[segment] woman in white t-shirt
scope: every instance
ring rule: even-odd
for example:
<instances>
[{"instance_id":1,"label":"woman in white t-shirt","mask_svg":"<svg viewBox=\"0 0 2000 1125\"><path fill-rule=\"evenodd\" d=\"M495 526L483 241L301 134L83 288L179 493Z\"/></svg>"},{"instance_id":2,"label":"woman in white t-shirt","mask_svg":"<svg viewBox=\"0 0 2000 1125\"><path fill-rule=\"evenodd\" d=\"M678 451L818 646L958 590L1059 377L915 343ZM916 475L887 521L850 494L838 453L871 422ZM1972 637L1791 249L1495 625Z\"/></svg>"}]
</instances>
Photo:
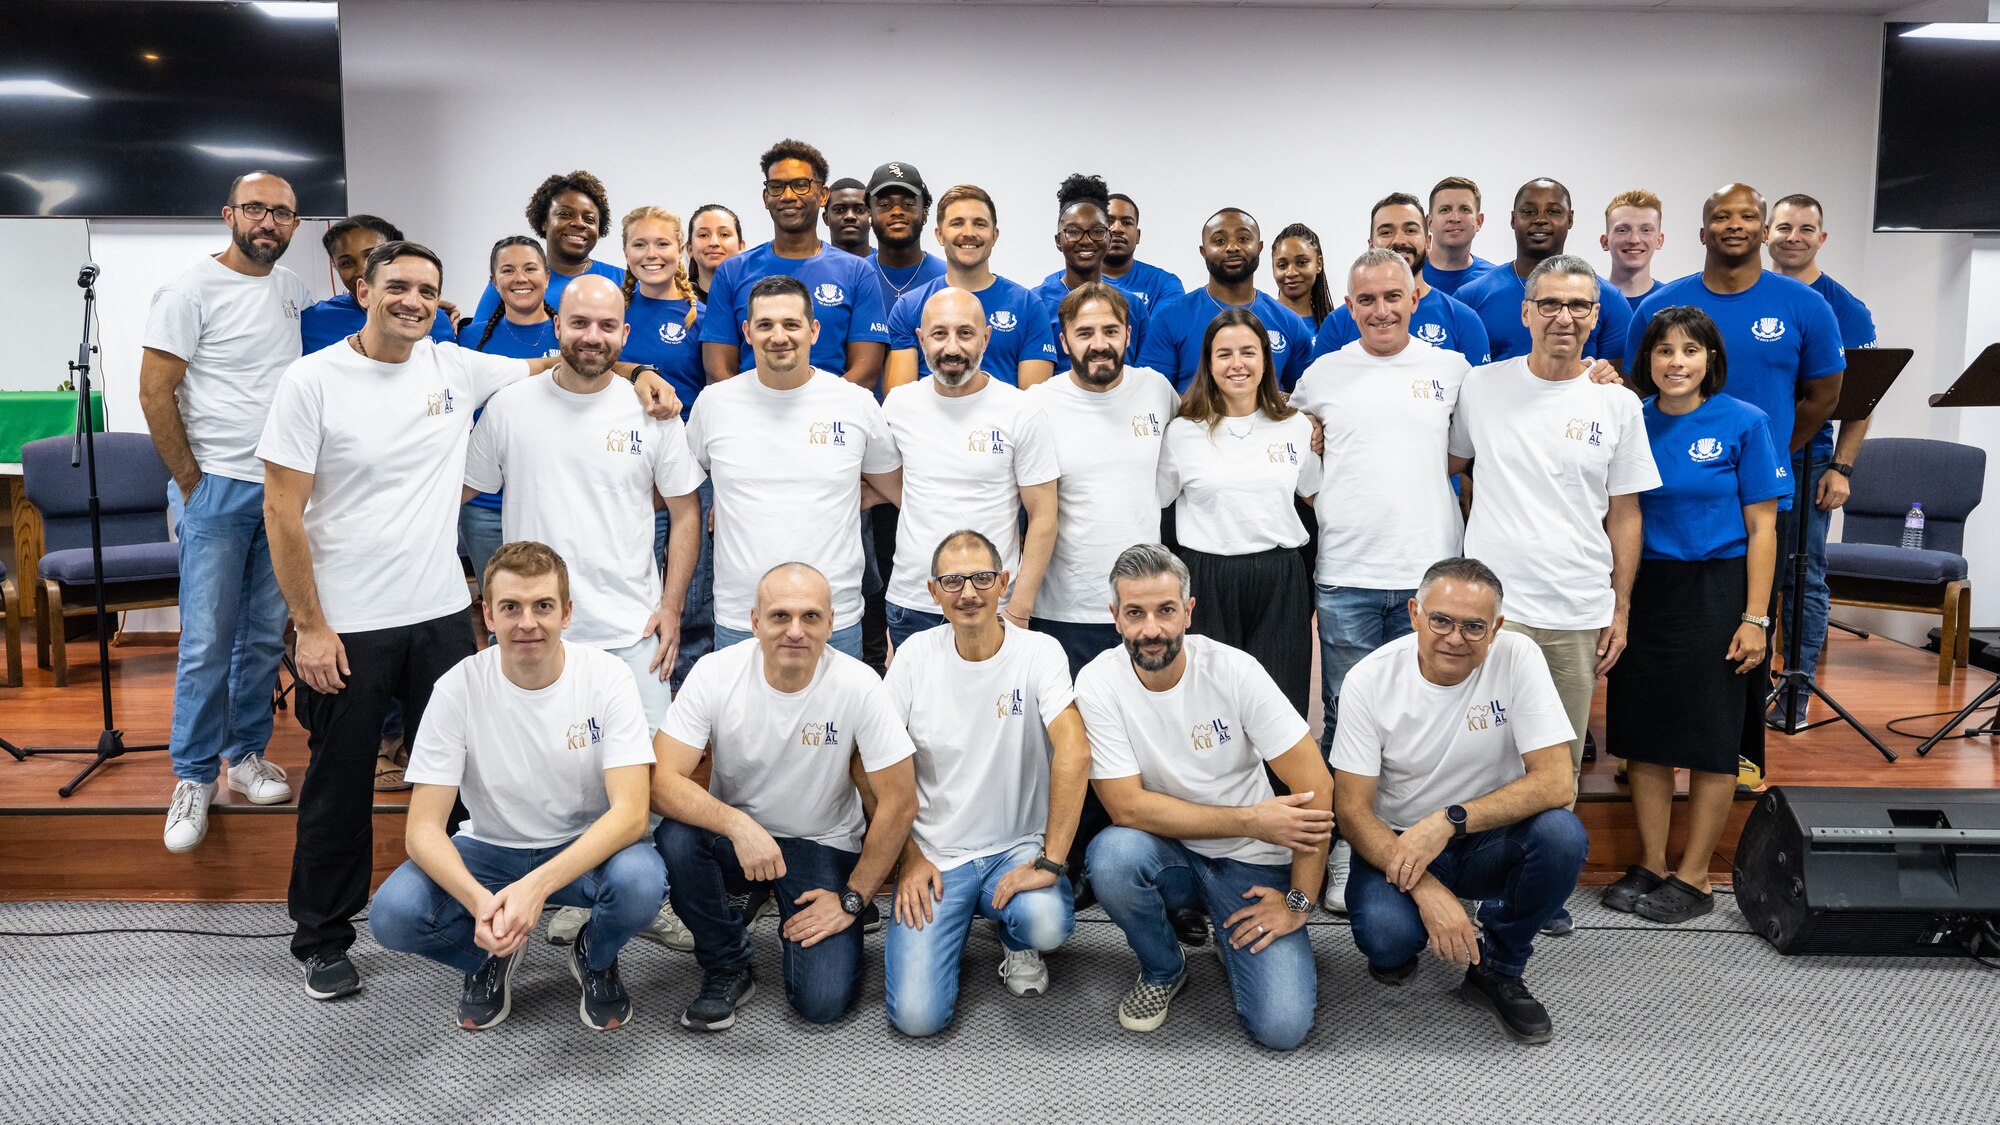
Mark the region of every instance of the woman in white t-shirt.
<instances>
[{"instance_id":1,"label":"woman in white t-shirt","mask_svg":"<svg viewBox=\"0 0 2000 1125\"><path fill-rule=\"evenodd\" d=\"M1174 507L1179 553L1190 570L1194 601L1189 630L1250 653L1270 673L1301 717L1309 708L1313 599L1308 560L1301 550L1309 537L1293 496L1312 497L1321 478L1320 458L1311 451L1311 419L1291 406L1280 392L1264 323L1249 309L1229 308L1207 327L1198 367L1176 418L1167 426L1158 468L1158 500Z\"/></svg>"}]
</instances>

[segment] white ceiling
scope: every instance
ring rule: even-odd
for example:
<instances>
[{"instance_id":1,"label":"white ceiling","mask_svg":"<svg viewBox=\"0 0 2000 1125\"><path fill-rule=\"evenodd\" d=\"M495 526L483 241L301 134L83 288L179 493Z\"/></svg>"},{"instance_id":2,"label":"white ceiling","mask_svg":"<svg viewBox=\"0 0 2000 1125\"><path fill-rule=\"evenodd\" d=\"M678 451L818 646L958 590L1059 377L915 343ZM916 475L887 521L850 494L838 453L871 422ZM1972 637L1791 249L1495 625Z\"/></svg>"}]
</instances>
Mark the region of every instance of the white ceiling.
<instances>
[{"instance_id":1,"label":"white ceiling","mask_svg":"<svg viewBox=\"0 0 2000 1125\"><path fill-rule=\"evenodd\" d=\"M1792 11L1824 14L1883 15L1909 8L1915 0L774 0L780 3L946 5L1001 5L1139 7L1264 7L1334 9L1579 11L1762 12Z\"/></svg>"}]
</instances>

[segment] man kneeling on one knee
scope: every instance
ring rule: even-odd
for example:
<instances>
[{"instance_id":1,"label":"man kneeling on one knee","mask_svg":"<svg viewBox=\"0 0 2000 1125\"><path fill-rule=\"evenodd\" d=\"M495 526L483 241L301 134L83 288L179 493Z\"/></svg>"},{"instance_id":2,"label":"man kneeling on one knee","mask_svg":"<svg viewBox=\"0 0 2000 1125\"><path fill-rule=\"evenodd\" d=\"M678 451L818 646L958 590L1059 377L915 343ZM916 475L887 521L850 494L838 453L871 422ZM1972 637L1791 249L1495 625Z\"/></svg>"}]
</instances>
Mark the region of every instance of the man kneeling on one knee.
<instances>
[{"instance_id":1,"label":"man kneeling on one knee","mask_svg":"<svg viewBox=\"0 0 2000 1125\"><path fill-rule=\"evenodd\" d=\"M1218 945L1238 1018L1256 1042L1282 1051L1297 1047L1311 1029L1316 1005L1316 968L1304 926L1323 879L1332 826L1332 778L1306 723L1268 674L1249 654L1187 631L1195 606L1185 565L1161 544L1140 544L1121 553L1111 572L1112 610L1124 645L1101 653L1077 676L1077 700L1092 748L1092 783L1114 823L1087 846L1086 868L1099 901L1141 962L1139 979L1120 1004L1119 1021L1129 1030L1151 1032L1163 1024L1169 1003L1186 981L1184 956L1169 912L1203 909L1217 925ZM1266 763L1291 794L1275 798Z\"/></svg>"},{"instance_id":2,"label":"man kneeling on one knee","mask_svg":"<svg viewBox=\"0 0 2000 1125\"><path fill-rule=\"evenodd\" d=\"M1432 565L1408 607L1413 631L1359 661L1343 684L1341 719L1332 750L1339 827L1356 854L1347 896L1353 934L1377 982L1401 986L1416 972L1426 944L1442 959L1467 966L1460 996L1491 1011L1512 1038L1541 1043L1552 1035L1549 1015L1521 982L1536 933L1562 908L1575 885L1588 848L1585 830L1567 806L1574 793L1568 746L1573 733L1540 649L1526 636L1501 630L1501 581L1478 560L1453 558ZM1480 938L1459 897L1488 900Z\"/></svg>"},{"instance_id":3,"label":"man kneeling on one knee","mask_svg":"<svg viewBox=\"0 0 2000 1125\"><path fill-rule=\"evenodd\" d=\"M371 910L371 929L380 945L437 960L466 974L457 1019L469 1031L495 1026L510 1014L512 979L546 903L588 908L592 915L567 953L570 971L582 987L579 1011L585 1025L602 1031L630 1022L631 1004L616 967L621 947L656 917L666 891L662 861L647 835L649 782L654 755L636 685L626 664L599 649L565 644L561 636L571 617L567 569L555 552L539 542L514 542L493 553L483 577L485 624L498 643L456 664L436 683L405 774L414 784L407 817L407 861L380 887ZM471 814L453 837L445 831L456 800Z\"/></svg>"}]
</instances>

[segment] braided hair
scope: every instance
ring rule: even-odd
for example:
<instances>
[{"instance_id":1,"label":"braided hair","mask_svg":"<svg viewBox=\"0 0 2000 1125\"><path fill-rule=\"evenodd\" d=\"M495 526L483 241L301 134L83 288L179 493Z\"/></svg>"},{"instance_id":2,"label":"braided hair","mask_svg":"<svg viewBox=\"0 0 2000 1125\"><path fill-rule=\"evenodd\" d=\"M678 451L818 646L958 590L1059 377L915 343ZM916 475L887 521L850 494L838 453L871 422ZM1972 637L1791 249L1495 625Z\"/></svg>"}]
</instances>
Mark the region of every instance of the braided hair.
<instances>
[{"instance_id":1,"label":"braided hair","mask_svg":"<svg viewBox=\"0 0 2000 1125\"><path fill-rule=\"evenodd\" d=\"M506 247L525 246L533 250L546 267L546 255L539 241L525 236L513 235L502 238L495 243L489 255L489 279L497 269L498 256ZM474 350L482 352L508 310L503 300L498 302L485 324ZM544 299L542 306L543 311L550 317L555 316L555 309Z\"/></svg>"},{"instance_id":2,"label":"braided hair","mask_svg":"<svg viewBox=\"0 0 2000 1125\"><path fill-rule=\"evenodd\" d=\"M1297 238L1306 242L1322 259L1321 269L1311 288L1310 301L1315 321L1323 321L1332 311L1336 304L1332 299L1324 265L1324 257L1320 239L1312 229L1301 223L1293 223L1280 230L1271 244L1273 248L1288 238Z\"/></svg>"},{"instance_id":3,"label":"braided hair","mask_svg":"<svg viewBox=\"0 0 2000 1125\"><path fill-rule=\"evenodd\" d=\"M629 212L621 219L621 241L629 240L632 227L639 222L650 220L667 224L683 251L677 256L674 280L675 290L690 303L683 322L692 329L696 319L695 305L697 300L687 269L686 239L681 221L676 214L658 206L644 205ZM626 274L621 290L628 309L637 290L637 276L628 259Z\"/></svg>"}]
</instances>

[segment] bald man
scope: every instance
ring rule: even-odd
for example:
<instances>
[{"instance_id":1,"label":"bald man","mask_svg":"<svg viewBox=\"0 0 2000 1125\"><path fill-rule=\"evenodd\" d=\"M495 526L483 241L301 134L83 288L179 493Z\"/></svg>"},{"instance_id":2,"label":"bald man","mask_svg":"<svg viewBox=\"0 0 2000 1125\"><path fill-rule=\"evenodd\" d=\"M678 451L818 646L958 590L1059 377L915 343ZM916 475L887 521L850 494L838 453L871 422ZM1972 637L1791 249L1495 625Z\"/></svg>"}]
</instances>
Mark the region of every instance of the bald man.
<instances>
[{"instance_id":1,"label":"bald man","mask_svg":"<svg viewBox=\"0 0 2000 1125\"><path fill-rule=\"evenodd\" d=\"M793 1011L810 1023L829 1023L844 1017L857 996L862 960L861 914L889 874L917 812L912 744L883 685L868 666L828 644L835 623L827 578L806 563L784 563L765 573L755 587L751 637L697 660L655 740L654 809L664 817L655 836L668 870L671 905L692 933L703 985L680 1019L684 1028L719 1032L733 1025L735 1012L755 991L747 924L728 903L729 894L773 892L780 912L785 992ZM857 782L863 775L873 798L873 818L865 816ZM712 763L707 787L691 780L706 751Z\"/></svg>"},{"instance_id":2,"label":"bald man","mask_svg":"<svg viewBox=\"0 0 2000 1125\"><path fill-rule=\"evenodd\" d=\"M931 376L893 388L883 406L888 428L903 458L902 509L896 554L887 593L887 621L890 640L899 647L914 633L945 623L929 590L931 559L940 542L956 529L977 530L1000 549L1001 569L1016 575L1003 611L1010 622L1026 630L1056 538L1058 467L1046 417L1026 392L993 377L981 366L993 331L978 295L959 288L940 288L924 302L917 338ZM1018 514L1023 509L1028 516L1024 533Z\"/></svg>"}]
</instances>

